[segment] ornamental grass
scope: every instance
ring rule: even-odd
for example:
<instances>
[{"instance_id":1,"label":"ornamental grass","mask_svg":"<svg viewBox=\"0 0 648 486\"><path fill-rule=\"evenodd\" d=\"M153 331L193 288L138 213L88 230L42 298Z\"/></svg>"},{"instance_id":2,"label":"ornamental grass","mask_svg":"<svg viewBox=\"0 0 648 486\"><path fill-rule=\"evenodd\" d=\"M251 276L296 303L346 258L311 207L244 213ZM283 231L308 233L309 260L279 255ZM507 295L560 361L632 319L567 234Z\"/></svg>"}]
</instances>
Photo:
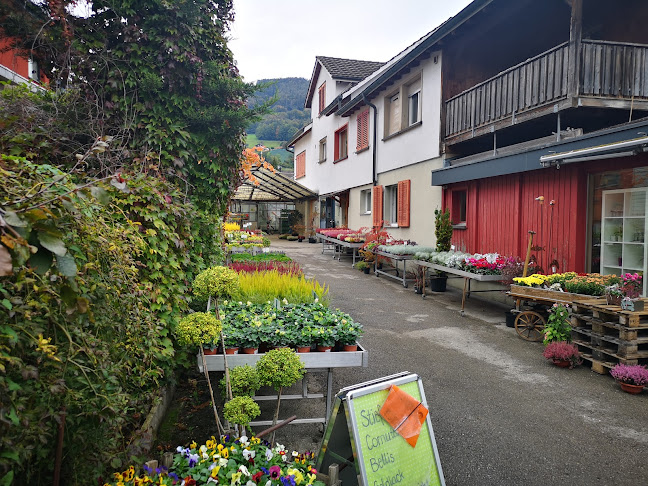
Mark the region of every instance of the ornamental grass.
<instances>
[{"instance_id":1,"label":"ornamental grass","mask_svg":"<svg viewBox=\"0 0 648 486\"><path fill-rule=\"evenodd\" d=\"M266 261L237 261L228 265L228 267L234 270L238 273L250 273L259 272L276 271L280 274L288 274L292 275L303 276L303 271L298 263L294 262Z\"/></svg>"},{"instance_id":2,"label":"ornamental grass","mask_svg":"<svg viewBox=\"0 0 648 486\"><path fill-rule=\"evenodd\" d=\"M325 304L328 300L328 286L320 284L315 280L292 274L282 274L275 270L265 272L245 273L239 273L240 290L231 298L235 300L260 304L276 299L285 299L291 304L306 303L312 303L316 298Z\"/></svg>"},{"instance_id":3,"label":"ornamental grass","mask_svg":"<svg viewBox=\"0 0 648 486\"><path fill-rule=\"evenodd\" d=\"M236 253L230 255L231 261L234 262L248 261L257 262L270 261L285 262L289 262L293 260L286 255L282 253L271 252L263 253L259 253L254 255L246 252Z\"/></svg>"}]
</instances>

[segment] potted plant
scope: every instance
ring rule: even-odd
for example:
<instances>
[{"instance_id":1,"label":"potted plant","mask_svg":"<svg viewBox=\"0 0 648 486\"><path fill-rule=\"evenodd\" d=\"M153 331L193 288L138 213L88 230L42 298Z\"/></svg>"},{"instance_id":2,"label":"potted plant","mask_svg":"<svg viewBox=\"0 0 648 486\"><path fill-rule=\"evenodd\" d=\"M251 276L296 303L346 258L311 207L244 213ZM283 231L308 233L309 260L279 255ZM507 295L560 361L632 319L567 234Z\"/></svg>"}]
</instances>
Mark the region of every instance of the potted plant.
<instances>
[{"instance_id":1,"label":"potted plant","mask_svg":"<svg viewBox=\"0 0 648 486\"><path fill-rule=\"evenodd\" d=\"M614 305L619 306L621 305L621 301L623 297L623 291L619 285L616 283L605 287L605 294L608 305Z\"/></svg>"},{"instance_id":2,"label":"potted plant","mask_svg":"<svg viewBox=\"0 0 648 486\"><path fill-rule=\"evenodd\" d=\"M357 351L357 341L363 333L362 325L351 320L343 318L336 329L337 341L344 351Z\"/></svg>"},{"instance_id":3,"label":"potted plant","mask_svg":"<svg viewBox=\"0 0 648 486\"><path fill-rule=\"evenodd\" d=\"M223 410L224 417L230 422L239 425L241 434L247 429L249 429L249 424L252 420L260 415L261 411L257 403L250 396L237 396L225 403ZM253 435L251 430L249 430L250 434Z\"/></svg>"},{"instance_id":4,"label":"potted plant","mask_svg":"<svg viewBox=\"0 0 648 486\"><path fill-rule=\"evenodd\" d=\"M449 209L442 211L435 209L435 225L436 247L436 252L446 252L451 250L451 241L453 232L453 228L450 219L450 213ZM430 290L437 292L445 292L447 285L447 274L444 272L437 272L435 276L431 276L430 281Z\"/></svg>"},{"instance_id":5,"label":"potted plant","mask_svg":"<svg viewBox=\"0 0 648 486\"><path fill-rule=\"evenodd\" d=\"M273 420L273 426L277 424L279 414L281 395L283 388L291 386L303 378L305 372L305 368L304 364L299 357L293 350L287 349L274 349L263 355L256 365L256 369L262 386L270 386L278 391L277 406ZM274 432L272 441L274 443Z\"/></svg>"},{"instance_id":6,"label":"potted plant","mask_svg":"<svg viewBox=\"0 0 648 486\"><path fill-rule=\"evenodd\" d=\"M622 309L632 311L644 311L644 301L640 299L640 296L643 288L642 275L635 273L633 274L627 273L622 276L622 289L624 296L621 302Z\"/></svg>"},{"instance_id":7,"label":"potted plant","mask_svg":"<svg viewBox=\"0 0 648 486\"><path fill-rule=\"evenodd\" d=\"M303 327L295 326L290 333L291 339L291 343L296 349L298 353L303 353L311 351L312 344L314 343L313 330L312 326L307 326Z\"/></svg>"},{"instance_id":8,"label":"potted plant","mask_svg":"<svg viewBox=\"0 0 648 486\"><path fill-rule=\"evenodd\" d=\"M315 328L313 334L314 338L317 345L317 350L321 352L328 352L332 349L335 344L337 336L335 328L331 326L319 326Z\"/></svg>"},{"instance_id":9,"label":"potted plant","mask_svg":"<svg viewBox=\"0 0 648 486\"><path fill-rule=\"evenodd\" d=\"M242 366L237 366L231 369L230 374L230 382L233 396L246 396L253 397L261 386L258 374L256 368L246 365ZM227 384L224 377L220 380L220 386L223 397L227 398Z\"/></svg>"},{"instance_id":10,"label":"potted plant","mask_svg":"<svg viewBox=\"0 0 648 486\"><path fill-rule=\"evenodd\" d=\"M356 269L357 269L364 272L365 274L369 274L370 272L370 264L367 262L363 260L364 261L357 262L355 265Z\"/></svg>"},{"instance_id":11,"label":"potted plant","mask_svg":"<svg viewBox=\"0 0 648 486\"><path fill-rule=\"evenodd\" d=\"M196 312L183 318L179 323L176 330L176 336L179 344L182 345L204 347L202 346L213 347L213 343L217 341L222 328L221 322L212 313Z\"/></svg>"},{"instance_id":12,"label":"potted plant","mask_svg":"<svg viewBox=\"0 0 648 486\"><path fill-rule=\"evenodd\" d=\"M618 382L623 390L634 395L640 393L647 384L648 386L648 370L645 366L639 365L633 365L617 364L610 372L611 376Z\"/></svg>"},{"instance_id":13,"label":"potted plant","mask_svg":"<svg viewBox=\"0 0 648 486\"><path fill-rule=\"evenodd\" d=\"M547 346L550 342L559 341L571 342L571 320L569 312L569 306L555 303L551 308L544 331L544 338L543 343Z\"/></svg>"},{"instance_id":14,"label":"potted plant","mask_svg":"<svg viewBox=\"0 0 648 486\"><path fill-rule=\"evenodd\" d=\"M553 361L554 364L560 367L567 367L572 368L581 363L580 355L576 345L563 341L553 341L546 346L543 352L543 356L548 359Z\"/></svg>"}]
</instances>

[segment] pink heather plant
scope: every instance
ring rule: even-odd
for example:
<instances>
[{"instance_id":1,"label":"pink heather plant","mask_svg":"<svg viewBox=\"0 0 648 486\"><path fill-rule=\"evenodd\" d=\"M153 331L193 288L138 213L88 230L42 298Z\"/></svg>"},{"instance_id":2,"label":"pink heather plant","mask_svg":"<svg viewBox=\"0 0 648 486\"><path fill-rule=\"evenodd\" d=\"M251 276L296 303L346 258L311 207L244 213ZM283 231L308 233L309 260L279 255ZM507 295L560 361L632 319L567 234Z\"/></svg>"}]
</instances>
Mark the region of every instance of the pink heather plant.
<instances>
[{"instance_id":1,"label":"pink heather plant","mask_svg":"<svg viewBox=\"0 0 648 486\"><path fill-rule=\"evenodd\" d=\"M642 386L648 385L648 369L641 365L631 365L617 364L610 372L611 376L620 382L630 384Z\"/></svg>"},{"instance_id":2,"label":"pink heather plant","mask_svg":"<svg viewBox=\"0 0 648 486\"><path fill-rule=\"evenodd\" d=\"M548 344L543 352L543 356L548 359L552 360L567 361L571 362L571 367L581 363L579 352L577 346L564 341L553 341Z\"/></svg>"},{"instance_id":3,"label":"pink heather plant","mask_svg":"<svg viewBox=\"0 0 648 486\"><path fill-rule=\"evenodd\" d=\"M643 285L642 284L642 275L637 273L631 274L632 273L627 273L622 276L623 283L622 284L622 288L624 295L632 299L638 298L641 294Z\"/></svg>"}]
</instances>

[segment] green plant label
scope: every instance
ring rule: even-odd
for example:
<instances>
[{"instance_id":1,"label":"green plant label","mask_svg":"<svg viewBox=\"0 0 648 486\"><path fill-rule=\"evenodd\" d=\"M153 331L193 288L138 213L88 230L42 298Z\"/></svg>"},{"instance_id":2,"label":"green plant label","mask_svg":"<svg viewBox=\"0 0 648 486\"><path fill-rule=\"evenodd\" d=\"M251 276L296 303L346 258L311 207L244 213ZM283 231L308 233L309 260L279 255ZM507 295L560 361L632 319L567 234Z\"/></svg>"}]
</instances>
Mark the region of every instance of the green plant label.
<instances>
[{"instance_id":1,"label":"green plant label","mask_svg":"<svg viewBox=\"0 0 648 486\"><path fill-rule=\"evenodd\" d=\"M435 448L433 444L433 436L430 432L428 420L424 424L415 448L413 447L388 424L379 413L389 393L388 388L368 394L355 397L351 400L351 410L355 420L355 441L364 470L364 486L440 486L444 484L440 477ZM403 390L419 400L421 399L418 381L412 381L398 386Z\"/></svg>"}]
</instances>

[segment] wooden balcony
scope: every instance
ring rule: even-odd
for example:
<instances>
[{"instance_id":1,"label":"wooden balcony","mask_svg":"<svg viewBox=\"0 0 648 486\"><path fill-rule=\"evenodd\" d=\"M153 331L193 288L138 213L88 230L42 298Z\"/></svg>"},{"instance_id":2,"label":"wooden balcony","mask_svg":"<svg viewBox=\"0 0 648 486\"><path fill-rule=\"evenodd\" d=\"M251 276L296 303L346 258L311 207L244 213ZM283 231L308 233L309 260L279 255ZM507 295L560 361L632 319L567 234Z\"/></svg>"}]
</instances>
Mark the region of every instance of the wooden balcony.
<instances>
[{"instance_id":1,"label":"wooden balcony","mask_svg":"<svg viewBox=\"0 0 648 486\"><path fill-rule=\"evenodd\" d=\"M627 109L648 109L648 45L588 40L583 40L580 45L578 68L570 70L568 42L561 44L537 56L510 68L446 101L445 106L445 144L454 144L496 130L565 109L580 106ZM577 92L570 92L570 72L578 72Z\"/></svg>"}]
</instances>

